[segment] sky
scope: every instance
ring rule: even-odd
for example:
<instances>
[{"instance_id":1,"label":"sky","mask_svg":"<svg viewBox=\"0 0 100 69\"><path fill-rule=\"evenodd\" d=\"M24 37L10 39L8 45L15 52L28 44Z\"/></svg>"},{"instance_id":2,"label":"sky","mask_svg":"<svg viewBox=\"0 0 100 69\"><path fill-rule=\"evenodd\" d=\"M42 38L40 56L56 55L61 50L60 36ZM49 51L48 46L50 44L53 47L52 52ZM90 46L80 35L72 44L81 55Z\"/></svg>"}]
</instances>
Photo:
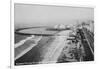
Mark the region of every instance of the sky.
<instances>
[{"instance_id":1,"label":"sky","mask_svg":"<svg viewBox=\"0 0 100 69\"><path fill-rule=\"evenodd\" d=\"M83 7L78 7L62 6L56 6L44 5L40 5L32 4L34 5L30 4L21 4L15 3L14 8L14 19L15 27L25 27L40 26L46 26L44 25L49 26L53 26L57 24L72 24L77 22L77 20L94 20L94 10L93 8Z\"/></svg>"}]
</instances>

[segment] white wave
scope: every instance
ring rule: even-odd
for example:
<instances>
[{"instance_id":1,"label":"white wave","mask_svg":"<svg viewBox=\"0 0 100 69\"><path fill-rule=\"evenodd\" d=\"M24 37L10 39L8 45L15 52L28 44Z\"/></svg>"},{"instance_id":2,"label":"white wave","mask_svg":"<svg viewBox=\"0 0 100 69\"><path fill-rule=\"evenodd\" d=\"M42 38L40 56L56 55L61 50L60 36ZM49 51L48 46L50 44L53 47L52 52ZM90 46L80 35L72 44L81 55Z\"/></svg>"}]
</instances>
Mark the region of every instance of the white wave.
<instances>
[{"instance_id":1,"label":"white wave","mask_svg":"<svg viewBox=\"0 0 100 69\"><path fill-rule=\"evenodd\" d=\"M34 35L31 36L26 38L15 44L15 48L19 47L20 46L26 42L26 41L31 39L35 37Z\"/></svg>"},{"instance_id":2,"label":"white wave","mask_svg":"<svg viewBox=\"0 0 100 69\"><path fill-rule=\"evenodd\" d=\"M31 44L28 46L29 47L23 50L21 53L18 54L15 58L15 60L21 57L22 56L26 53L31 50L33 47L35 47L38 43L41 40L42 36L39 36L38 38L34 38L33 34L31 37L26 38L25 40L23 40L18 44L17 45L20 45L15 47L16 47L22 46L23 44L29 40L35 41L35 43ZM23 48L24 48L24 47ZM16 48L15 48L16 49ZM17 51L17 50L16 50ZM18 50L19 51L19 50ZM15 54L16 55L16 54Z\"/></svg>"}]
</instances>

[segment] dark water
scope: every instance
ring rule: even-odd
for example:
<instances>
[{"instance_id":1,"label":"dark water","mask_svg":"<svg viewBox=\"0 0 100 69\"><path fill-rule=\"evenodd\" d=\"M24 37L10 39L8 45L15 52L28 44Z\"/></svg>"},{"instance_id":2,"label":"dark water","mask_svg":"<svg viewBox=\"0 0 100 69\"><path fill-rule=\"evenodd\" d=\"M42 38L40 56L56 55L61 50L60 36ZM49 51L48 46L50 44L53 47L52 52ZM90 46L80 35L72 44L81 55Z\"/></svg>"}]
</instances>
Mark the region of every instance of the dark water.
<instances>
[{"instance_id":1,"label":"dark water","mask_svg":"<svg viewBox=\"0 0 100 69\"><path fill-rule=\"evenodd\" d=\"M49 37L44 36L43 38L42 36L42 38L38 44L38 45L33 48L28 52L21 57L15 61L15 65L19 65L32 64L36 64L43 59L43 54L47 52L44 51L48 48L48 45L43 45L47 43L50 44L47 42L50 42L51 43L54 39L49 36Z\"/></svg>"},{"instance_id":2,"label":"dark water","mask_svg":"<svg viewBox=\"0 0 100 69\"><path fill-rule=\"evenodd\" d=\"M15 43L17 43L22 40L30 36L31 35L25 35L15 34L14 38L15 38L14 44Z\"/></svg>"}]
</instances>

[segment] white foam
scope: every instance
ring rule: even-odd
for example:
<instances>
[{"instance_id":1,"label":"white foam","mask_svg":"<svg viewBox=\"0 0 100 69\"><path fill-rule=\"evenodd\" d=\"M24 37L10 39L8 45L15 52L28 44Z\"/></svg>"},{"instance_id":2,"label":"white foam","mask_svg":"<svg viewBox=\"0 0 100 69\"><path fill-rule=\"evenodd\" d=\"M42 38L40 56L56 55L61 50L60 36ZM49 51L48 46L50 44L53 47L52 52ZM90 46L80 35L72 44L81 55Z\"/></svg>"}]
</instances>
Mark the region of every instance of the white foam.
<instances>
[{"instance_id":1,"label":"white foam","mask_svg":"<svg viewBox=\"0 0 100 69\"><path fill-rule=\"evenodd\" d=\"M19 47L20 46L26 42L26 41L35 37L34 35L31 36L26 38L15 44L15 48Z\"/></svg>"},{"instance_id":2,"label":"white foam","mask_svg":"<svg viewBox=\"0 0 100 69\"><path fill-rule=\"evenodd\" d=\"M15 57L15 60L19 58L29 51L38 44L39 41L41 40L42 36L40 36L36 39L35 40L33 34L32 36L27 38L24 40L23 40L18 44L16 45L20 45L18 46L16 46L16 48L20 46L23 44L28 40L32 40L35 41L35 44L31 44L27 49L25 49ZM22 43L21 44L21 42L22 42Z\"/></svg>"}]
</instances>

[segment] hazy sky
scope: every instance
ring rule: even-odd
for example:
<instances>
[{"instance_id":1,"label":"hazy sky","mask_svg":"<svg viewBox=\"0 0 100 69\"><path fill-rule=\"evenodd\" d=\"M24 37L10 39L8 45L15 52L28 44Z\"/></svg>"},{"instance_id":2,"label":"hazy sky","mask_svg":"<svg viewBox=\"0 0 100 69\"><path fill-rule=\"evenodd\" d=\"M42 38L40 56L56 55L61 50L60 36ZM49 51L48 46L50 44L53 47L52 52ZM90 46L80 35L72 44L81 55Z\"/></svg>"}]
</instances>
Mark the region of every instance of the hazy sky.
<instances>
[{"instance_id":1,"label":"hazy sky","mask_svg":"<svg viewBox=\"0 0 100 69\"><path fill-rule=\"evenodd\" d=\"M53 25L62 23L63 24L67 24L75 22L73 21L76 20L88 20L86 19L93 20L94 18L94 9L92 8L85 8L73 7L69 7L65 6L67 7L52 6L36 5L32 4L34 5L24 4L15 4L14 10L14 14L15 26L19 26L17 25L24 26L36 26L40 25L38 26L45 25Z\"/></svg>"}]
</instances>

